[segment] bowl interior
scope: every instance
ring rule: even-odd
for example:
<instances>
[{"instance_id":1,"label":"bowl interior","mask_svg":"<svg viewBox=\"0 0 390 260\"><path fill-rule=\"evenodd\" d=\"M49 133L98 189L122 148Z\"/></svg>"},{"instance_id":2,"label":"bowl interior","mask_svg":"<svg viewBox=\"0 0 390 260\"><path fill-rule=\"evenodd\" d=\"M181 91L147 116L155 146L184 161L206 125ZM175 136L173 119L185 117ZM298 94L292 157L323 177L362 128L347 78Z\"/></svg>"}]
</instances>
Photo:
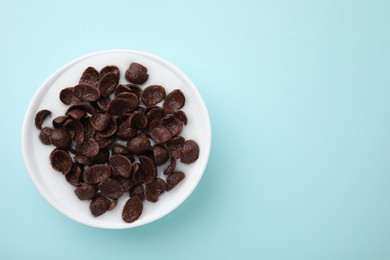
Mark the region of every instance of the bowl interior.
<instances>
[{"instance_id":1,"label":"bowl interior","mask_svg":"<svg viewBox=\"0 0 390 260\"><path fill-rule=\"evenodd\" d=\"M37 188L47 201L66 216L78 222L91 226L103 228L128 228L146 224L162 217L176 208L190 195L197 185L206 167L209 157L211 141L211 127L207 109L198 91L192 82L178 69L166 61L158 57L142 52L126 50L112 50L92 54L82 57L67 64L51 75L39 88L31 102L25 117L22 136L23 156L27 170ZM51 120L60 115L64 115L67 108L59 99L59 93L63 88L77 85L82 72L89 66L95 67L98 71L106 65L117 65L121 72L120 83L126 83L124 73L131 62L138 62L148 68L149 79L140 88L155 84L164 86L167 93L174 89L181 89L186 97L186 104L182 109L188 117L188 123L181 134L185 139L192 139L198 143L200 150L199 159L194 163L187 165L177 162L176 170L184 171L187 177L176 187L172 191L163 193L157 203L151 203L145 200L143 213L139 219L132 223L125 223L121 217L123 207L129 196L126 192L120 199L116 208L99 217L92 216L89 210L89 201L81 201L74 195L74 187L67 183L62 174L53 170L50 164L49 156L54 147L41 144L39 137L39 130L35 129L34 120L35 114L42 109L49 109L52 113L51 117L46 119L43 126L51 126ZM158 167L158 175L165 179L162 171L167 167L168 163Z\"/></svg>"}]
</instances>

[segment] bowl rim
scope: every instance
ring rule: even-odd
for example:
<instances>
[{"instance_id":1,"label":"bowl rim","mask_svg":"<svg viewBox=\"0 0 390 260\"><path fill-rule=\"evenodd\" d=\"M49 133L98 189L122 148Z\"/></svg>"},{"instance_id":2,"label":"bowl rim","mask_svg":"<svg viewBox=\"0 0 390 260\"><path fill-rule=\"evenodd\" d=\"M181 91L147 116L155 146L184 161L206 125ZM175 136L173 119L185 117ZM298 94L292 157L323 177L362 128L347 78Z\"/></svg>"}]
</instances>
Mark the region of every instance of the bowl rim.
<instances>
[{"instance_id":1,"label":"bowl rim","mask_svg":"<svg viewBox=\"0 0 390 260\"><path fill-rule=\"evenodd\" d=\"M108 50L96 51L76 58L65 64L52 73L50 75L38 88L32 98L26 110L23 122L21 139L22 153L24 164L28 174L41 195L42 195L49 204L64 215L76 222L89 226L97 228L110 229L126 229L141 226L155 221L166 216L182 204L193 192L198 185L207 167L211 151L212 133L210 117L205 103L199 91L193 82L178 68L166 60L158 56L142 51L127 49L110 49ZM198 97L200 101L200 106L206 118L203 119L208 123L205 126L204 130L209 133L206 137L206 145L205 150L201 153L206 153L205 160L199 172L200 176L195 181L186 195L179 200L174 205L169 207L160 214L151 218L146 222L137 222L129 223L125 226L118 226L102 225L91 223L82 218L78 219L63 208L57 206L56 200L46 193L40 182L33 173L32 158L28 154L28 136L31 130L28 129L31 127L31 118L36 117L33 113L34 109L39 105L41 101L40 97L42 98L50 85L50 82L58 78L68 69L85 59L95 56L112 53L117 53L122 52L134 54L142 56L157 62L169 70L186 83L184 84L192 90Z\"/></svg>"}]
</instances>

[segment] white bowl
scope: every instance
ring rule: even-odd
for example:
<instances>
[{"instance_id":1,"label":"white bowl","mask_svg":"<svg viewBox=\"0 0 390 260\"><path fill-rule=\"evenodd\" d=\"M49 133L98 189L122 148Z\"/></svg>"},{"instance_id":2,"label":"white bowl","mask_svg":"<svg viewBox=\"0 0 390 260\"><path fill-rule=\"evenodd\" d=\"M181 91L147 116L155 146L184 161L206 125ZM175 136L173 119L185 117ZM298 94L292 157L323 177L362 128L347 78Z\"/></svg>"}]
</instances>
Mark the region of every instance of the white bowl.
<instances>
[{"instance_id":1,"label":"white bowl","mask_svg":"<svg viewBox=\"0 0 390 260\"><path fill-rule=\"evenodd\" d=\"M211 127L208 112L204 102L195 85L177 68L163 59L147 53L130 50L109 50L94 53L81 57L65 65L55 72L43 83L35 94L27 110L24 121L22 135L22 147L24 161L28 172L38 190L51 205L68 217L80 223L94 227L114 229L121 229L134 227L146 224L161 218L175 209L193 192L204 172L209 158L211 143ZM186 97L186 103L182 110L187 114L188 122L181 134L185 139L193 139L199 144L200 154L198 160L188 165L183 164L178 161L176 169L184 171L186 175L185 179L171 191L162 194L157 203L151 203L145 200L143 212L139 219L132 223L126 223L121 218L123 206L129 197L127 192L120 199L116 208L96 218L89 211L89 201L81 201L74 195L74 187L67 182L62 174L53 170L50 164L49 156L54 147L42 144L39 139L39 133L34 124L35 114L42 109L49 109L52 113L51 117L45 120L44 125L51 125L51 119L64 114L67 108L59 99L59 93L63 88L76 85L82 73L88 66L92 66L99 70L107 65L117 65L121 71L120 82L125 82L124 73L131 62L138 62L148 68L149 79L141 88L154 84L163 85L168 93L174 89L181 89ZM158 167L158 175L162 176L162 171L168 163Z\"/></svg>"}]
</instances>

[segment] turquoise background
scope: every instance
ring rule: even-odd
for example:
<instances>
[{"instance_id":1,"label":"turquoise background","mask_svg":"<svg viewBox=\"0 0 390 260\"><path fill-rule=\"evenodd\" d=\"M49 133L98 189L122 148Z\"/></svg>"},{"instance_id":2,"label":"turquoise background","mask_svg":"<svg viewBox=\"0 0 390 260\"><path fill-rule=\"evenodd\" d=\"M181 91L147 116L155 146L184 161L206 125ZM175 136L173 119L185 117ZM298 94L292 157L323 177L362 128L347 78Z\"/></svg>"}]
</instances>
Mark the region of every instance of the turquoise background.
<instances>
[{"instance_id":1,"label":"turquoise background","mask_svg":"<svg viewBox=\"0 0 390 260\"><path fill-rule=\"evenodd\" d=\"M10 1L0 0L0 53L1 93L0 112L3 126L1 131L0 259L390 259L390 1L132 1ZM27 173L22 160L20 139L23 118L29 102L39 86L50 74L64 64L84 54L112 48L136 49L156 54L175 64L195 82L208 107L213 127L213 140L210 160L205 174L194 193L176 210L164 218L145 226L126 230L102 230L81 225L63 216L48 204L34 186Z\"/></svg>"}]
</instances>

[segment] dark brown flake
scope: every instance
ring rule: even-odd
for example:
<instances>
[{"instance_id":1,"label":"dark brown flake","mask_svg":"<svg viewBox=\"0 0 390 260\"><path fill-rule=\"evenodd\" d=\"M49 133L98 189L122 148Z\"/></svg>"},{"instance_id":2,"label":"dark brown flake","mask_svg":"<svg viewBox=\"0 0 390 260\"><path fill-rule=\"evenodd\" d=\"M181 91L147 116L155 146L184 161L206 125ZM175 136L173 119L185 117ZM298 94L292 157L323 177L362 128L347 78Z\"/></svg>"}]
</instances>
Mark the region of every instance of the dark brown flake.
<instances>
[{"instance_id":1,"label":"dark brown flake","mask_svg":"<svg viewBox=\"0 0 390 260\"><path fill-rule=\"evenodd\" d=\"M151 128L150 135L156 142L161 143L165 143L171 139L172 137L171 133L167 128L160 126Z\"/></svg>"},{"instance_id":2,"label":"dark brown flake","mask_svg":"<svg viewBox=\"0 0 390 260\"><path fill-rule=\"evenodd\" d=\"M147 151L150 147L150 142L148 138L144 135L140 134L132 138L127 142L127 146L130 152L130 153L137 154L141 154Z\"/></svg>"},{"instance_id":3,"label":"dark brown flake","mask_svg":"<svg viewBox=\"0 0 390 260\"><path fill-rule=\"evenodd\" d=\"M76 162L77 162L82 165L88 165L88 166L92 164L92 160L90 158L83 155L76 155L74 158Z\"/></svg>"},{"instance_id":4,"label":"dark brown flake","mask_svg":"<svg viewBox=\"0 0 390 260\"><path fill-rule=\"evenodd\" d=\"M170 174L171 173L175 170L176 164L176 159L173 157L171 157L170 163L166 169L165 169L163 173L166 175Z\"/></svg>"},{"instance_id":5,"label":"dark brown flake","mask_svg":"<svg viewBox=\"0 0 390 260\"><path fill-rule=\"evenodd\" d=\"M44 127L41 131L39 137L39 138L43 144L48 145L52 144L51 143L51 137L53 128L48 127Z\"/></svg>"},{"instance_id":6,"label":"dark brown flake","mask_svg":"<svg viewBox=\"0 0 390 260\"><path fill-rule=\"evenodd\" d=\"M166 114L166 112L160 107L156 107L147 112L146 117L147 117L147 121L149 125L154 121L158 120L158 121L162 119ZM146 109L145 111L147 111Z\"/></svg>"},{"instance_id":7,"label":"dark brown flake","mask_svg":"<svg viewBox=\"0 0 390 260\"><path fill-rule=\"evenodd\" d=\"M182 162L186 164L192 163L193 162L197 160L199 156L199 148L196 142L192 140L188 140L186 141L185 141L182 147L180 157Z\"/></svg>"},{"instance_id":8,"label":"dark brown flake","mask_svg":"<svg viewBox=\"0 0 390 260\"><path fill-rule=\"evenodd\" d=\"M42 128L42 124L46 117L50 116L51 115L51 111L44 109L42 110L41 110L36 114L35 119L35 125L40 131Z\"/></svg>"},{"instance_id":9,"label":"dark brown flake","mask_svg":"<svg viewBox=\"0 0 390 260\"><path fill-rule=\"evenodd\" d=\"M99 152L100 148L98 144L93 138L90 139L79 144L77 144L76 148L76 152L77 154L86 156L90 158L92 158L96 156Z\"/></svg>"},{"instance_id":10,"label":"dark brown flake","mask_svg":"<svg viewBox=\"0 0 390 260\"><path fill-rule=\"evenodd\" d=\"M69 111L65 114L67 115L74 119L79 120L87 115L87 112L83 110L79 109L74 109Z\"/></svg>"},{"instance_id":11,"label":"dark brown flake","mask_svg":"<svg viewBox=\"0 0 390 260\"><path fill-rule=\"evenodd\" d=\"M102 196L97 196L91 201L90 206L90 210L93 216L97 217L103 214L110 208L111 202L110 200Z\"/></svg>"},{"instance_id":12,"label":"dark brown flake","mask_svg":"<svg viewBox=\"0 0 390 260\"><path fill-rule=\"evenodd\" d=\"M97 87L100 77L99 72L93 67L88 67L83 73L80 79L79 84L82 84L89 85L93 87Z\"/></svg>"},{"instance_id":13,"label":"dark brown flake","mask_svg":"<svg viewBox=\"0 0 390 260\"><path fill-rule=\"evenodd\" d=\"M172 115L177 118L185 125L187 125L188 119L185 113L186 112L184 112L181 110L177 111Z\"/></svg>"},{"instance_id":14,"label":"dark brown flake","mask_svg":"<svg viewBox=\"0 0 390 260\"><path fill-rule=\"evenodd\" d=\"M114 117L110 117L110 122L108 126L105 130L98 132L96 132L97 135L101 137L105 137L105 138L113 136L116 133L117 129L117 123Z\"/></svg>"},{"instance_id":15,"label":"dark brown flake","mask_svg":"<svg viewBox=\"0 0 390 260\"><path fill-rule=\"evenodd\" d=\"M111 176L111 171L109 166L104 164L97 164L99 165L94 165L90 167L87 168L84 172L84 178L86 183L89 184L97 184L104 180L105 179Z\"/></svg>"},{"instance_id":16,"label":"dark brown flake","mask_svg":"<svg viewBox=\"0 0 390 260\"><path fill-rule=\"evenodd\" d=\"M94 198L97 193L98 189L96 185L93 185L85 184L76 188L75 191L76 196L81 200L90 200Z\"/></svg>"},{"instance_id":17,"label":"dark brown flake","mask_svg":"<svg viewBox=\"0 0 390 260\"><path fill-rule=\"evenodd\" d=\"M160 178L155 178L153 181L145 185L145 194L146 200L147 200L154 203L158 201L158 197L164 192L166 188L166 184L164 180Z\"/></svg>"},{"instance_id":18,"label":"dark brown flake","mask_svg":"<svg viewBox=\"0 0 390 260\"><path fill-rule=\"evenodd\" d=\"M82 110L86 112L86 113L93 114L96 112L94 107L89 103L81 103L79 104L73 105L68 108L66 114L66 115L71 111L76 109L78 110Z\"/></svg>"},{"instance_id":19,"label":"dark brown flake","mask_svg":"<svg viewBox=\"0 0 390 260\"><path fill-rule=\"evenodd\" d=\"M96 131L102 131L106 129L108 129L107 128L111 122L111 116L106 114L94 113L90 118L90 124L94 127Z\"/></svg>"},{"instance_id":20,"label":"dark brown flake","mask_svg":"<svg viewBox=\"0 0 390 260\"><path fill-rule=\"evenodd\" d=\"M113 72L109 72L103 76L102 77L99 82L98 87L99 90L101 95L104 96L104 97L109 95L114 92L119 82L119 76L117 75Z\"/></svg>"},{"instance_id":21,"label":"dark brown flake","mask_svg":"<svg viewBox=\"0 0 390 260\"><path fill-rule=\"evenodd\" d=\"M167 142L167 147L171 154L171 156L177 159L180 158L181 150L183 145L185 141L185 139L184 138L180 136L177 136L171 139L171 140Z\"/></svg>"},{"instance_id":22,"label":"dark brown flake","mask_svg":"<svg viewBox=\"0 0 390 260\"><path fill-rule=\"evenodd\" d=\"M173 172L172 174L167 177L166 188L167 191L169 191L171 190L179 183L185 178L185 174L182 172Z\"/></svg>"},{"instance_id":23,"label":"dark brown flake","mask_svg":"<svg viewBox=\"0 0 390 260\"><path fill-rule=\"evenodd\" d=\"M97 105L102 111L107 112L109 104L111 100L109 96L103 97L102 95L96 102Z\"/></svg>"},{"instance_id":24,"label":"dark brown flake","mask_svg":"<svg viewBox=\"0 0 390 260\"><path fill-rule=\"evenodd\" d=\"M70 171L72 167L72 160L70 156L66 151L58 149L55 149L50 155L50 161L52 168L64 174L68 174Z\"/></svg>"},{"instance_id":25,"label":"dark brown flake","mask_svg":"<svg viewBox=\"0 0 390 260\"><path fill-rule=\"evenodd\" d=\"M108 198L114 199L118 199L123 193L123 191L121 183L119 181L112 178L107 178L105 179L99 183L98 187L100 191L101 195L102 195Z\"/></svg>"},{"instance_id":26,"label":"dark brown flake","mask_svg":"<svg viewBox=\"0 0 390 260\"><path fill-rule=\"evenodd\" d=\"M84 181L82 177L83 171L83 169L81 165L76 162L77 163L73 163L71 170L68 174L65 175L65 177L66 181L72 185L77 187L82 185Z\"/></svg>"},{"instance_id":27,"label":"dark brown flake","mask_svg":"<svg viewBox=\"0 0 390 260\"><path fill-rule=\"evenodd\" d=\"M99 89L91 85L79 84L74 87L74 92L73 94L82 101L84 101L91 102L96 101L100 98L100 94Z\"/></svg>"},{"instance_id":28,"label":"dark brown flake","mask_svg":"<svg viewBox=\"0 0 390 260\"><path fill-rule=\"evenodd\" d=\"M71 141L71 137L70 135L65 129L61 128L55 128L51 130L51 137L50 135L51 142L53 145L60 149L67 149L70 147Z\"/></svg>"},{"instance_id":29,"label":"dark brown flake","mask_svg":"<svg viewBox=\"0 0 390 260\"><path fill-rule=\"evenodd\" d=\"M185 97L182 91L178 89L175 89L167 95L165 101L164 99L163 107L167 113L172 113L182 108L185 104Z\"/></svg>"},{"instance_id":30,"label":"dark brown flake","mask_svg":"<svg viewBox=\"0 0 390 260\"><path fill-rule=\"evenodd\" d=\"M137 108L138 104L138 99L131 100L127 98L114 98L109 104L107 112L108 113L112 115L118 115L116 116L127 115L129 114Z\"/></svg>"},{"instance_id":31,"label":"dark brown flake","mask_svg":"<svg viewBox=\"0 0 390 260\"><path fill-rule=\"evenodd\" d=\"M119 127L117 132L117 136L121 139L124 140L128 140L133 137L136 136L137 132L137 130L130 127L129 123L128 121L124 121Z\"/></svg>"},{"instance_id":32,"label":"dark brown flake","mask_svg":"<svg viewBox=\"0 0 390 260\"><path fill-rule=\"evenodd\" d=\"M134 222L136 220L141 216L143 209L143 205L142 200L137 196L133 196L135 197L131 197L126 203L123 209L122 216L122 218L125 222L130 223Z\"/></svg>"},{"instance_id":33,"label":"dark brown flake","mask_svg":"<svg viewBox=\"0 0 390 260\"><path fill-rule=\"evenodd\" d=\"M155 105L160 102L164 100L166 96L166 94L165 90L162 86L158 85L151 85L144 89L141 94L141 99L143 103L147 106L151 106Z\"/></svg>"},{"instance_id":34,"label":"dark brown flake","mask_svg":"<svg viewBox=\"0 0 390 260\"><path fill-rule=\"evenodd\" d=\"M64 124L65 129L68 131L72 139L73 139L78 143L82 143L84 140L84 128L80 121L73 119L71 119Z\"/></svg>"},{"instance_id":35,"label":"dark brown flake","mask_svg":"<svg viewBox=\"0 0 390 260\"><path fill-rule=\"evenodd\" d=\"M67 124L71 121L73 121L73 119L68 116L64 115L66 116L59 116L53 119L52 122L53 127L58 128L62 127L66 124Z\"/></svg>"},{"instance_id":36,"label":"dark brown flake","mask_svg":"<svg viewBox=\"0 0 390 260\"><path fill-rule=\"evenodd\" d=\"M167 116L161 120L161 126L162 126L167 129L168 129L172 136L172 137L177 135L180 134L183 128L183 123L177 118L173 116Z\"/></svg>"},{"instance_id":37,"label":"dark brown flake","mask_svg":"<svg viewBox=\"0 0 390 260\"><path fill-rule=\"evenodd\" d=\"M135 84L142 84L147 80L149 76L147 73L147 68L146 68L142 65L138 63L131 63L127 71L126 72L125 76L128 81Z\"/></svg>"},{"instance_id":38,"label":"dark brown flake","mask_svg":"<svg viewBox=\"0 0 390 260\"><path fill-rule=\"evenodd\" d=\"M114 155L109 158L109 163L112 168L113 171L112 172L113 176L119 176L125 178L126 178L130 177L131 171L131 163L129 159L119 154L115 155Z\"/></svg>"},{"instance_id":39,"label":"dark brown flake","mask_svg":"<svg viewBox=\"0 0 390 260\"><path fill-rule=\"evenodd\" d=\"M141 183L133 187L130 191L130 195L131 197L138 196L142 201L145 200L145 189L143 184Z\"/></svg>"},{"instance_id":40,"label":"dark brown flake","mask_svg":"<svg viewBox=\"0 0 390 260\"><path fill-rule=\"evenodd\" d=\"M120 75L120 71L118 67L113 65L109 65L111 66L106 66L102 69L101 69L100 73L100 77L102 77L107 74L110 73L112 73L119 77Z\"/></svg>"},{"instance_id":41,"label":"dark brown flake","mask_svg":"<svg viewBox=\"0 0 390 260\"><path fill-rule=\"evenodd\" d=\"M143 156L139 156L140 165L141 173L140 179L143 183L147 184L153 181L155 178L157 174L157 170L155 165L153 161L149 157Z\"/></svg>"},{"instance_id":42,"label":"dark brown flake","mask_svg":"<svg viewBox=\"0 0 390 260\"><path fill-rule=\"evenodd\" d=\"M62 89L60 92L59 97L62 103L63 103L66 105L73 105L78 104L82 101L74 95L74 87L67 87L69 88Z\"/></svg>"},{"instance_id":43,"label":"dark brown flake","mask_svg":"<svg viewBox=\"0 0 390 260\"><path fill-rule=\"evenodd\" d=\"M163 145L159 144L157 144L152 147L153 155L153 159L154 163L158 166L164 164L169 158L169 152L167 148Z\"/></svg>"},{"instance_id":44,"label":"dark brown flake","mask_svg":"<svg viewBox=\"0 0 390 260\"><path fill-rule=\"evenodd\" d=\"M146 116L143 114L139 112L134 112L127 118L129 126L135 129L144 129L147 125L148 122Z\"/></svg>"},{"instance_id":45,"label":"dark brown flake","mask_svg":"<svg viewBox=\"0 0 390 260\"><path fill-rule=\"evenodd\" d=\"M119 144L115 144L112 149L112 153L113 155L117 154L124 155L129 155L130 153L129 149L125 146Z\"/></svg>"}]
</instances>

